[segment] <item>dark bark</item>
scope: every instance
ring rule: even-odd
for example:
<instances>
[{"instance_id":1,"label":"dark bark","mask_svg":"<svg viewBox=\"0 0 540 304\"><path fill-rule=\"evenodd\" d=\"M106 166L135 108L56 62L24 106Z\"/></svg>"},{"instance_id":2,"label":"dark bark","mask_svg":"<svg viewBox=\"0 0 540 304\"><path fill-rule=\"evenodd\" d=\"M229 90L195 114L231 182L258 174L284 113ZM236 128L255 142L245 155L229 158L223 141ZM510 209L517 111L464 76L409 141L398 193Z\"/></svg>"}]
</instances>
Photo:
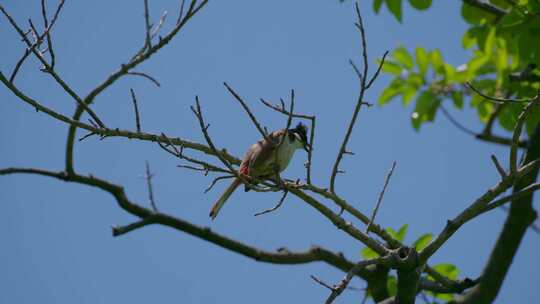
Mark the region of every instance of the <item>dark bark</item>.
<instances>
[{"instance_id":1,"label":"dark bark","mask_svg":"<svg viewBox=\"0 0 540 304\"><path fill-rule=\"evenodd\" d=\"M482 279L478 285L457 302L460 303L472 303L476 304L491 303L495 300L506 276L524 235L528 228L537 218L537 214L532 205L533 194L523 196L512 202L510 208L506 221L483 272ZM540 123L536 128L527 148L524 162L528 163L540 157ZM515 193L536 182L538 171L538 167L516 181L513 191Z\"/></svg>"}]
</instances>

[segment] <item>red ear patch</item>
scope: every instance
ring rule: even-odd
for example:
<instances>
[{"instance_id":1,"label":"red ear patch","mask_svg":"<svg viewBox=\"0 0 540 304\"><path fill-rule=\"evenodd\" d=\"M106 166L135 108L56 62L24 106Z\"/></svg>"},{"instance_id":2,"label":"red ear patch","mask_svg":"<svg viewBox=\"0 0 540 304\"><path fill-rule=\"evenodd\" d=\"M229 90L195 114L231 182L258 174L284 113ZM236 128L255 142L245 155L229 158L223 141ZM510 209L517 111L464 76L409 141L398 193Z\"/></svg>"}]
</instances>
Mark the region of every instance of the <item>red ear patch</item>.
<instances>
[{"instance_id":1,"label":"red ear patch","mask_svg":"<svg viewBox=\"0 0 540 304\"><path fill-rule=\"evenodd\" d=\"M248 166L244 166L240 167L240 168L239 172L244 175L249 175L249 170Z\"/></svg>"}]
</instances>

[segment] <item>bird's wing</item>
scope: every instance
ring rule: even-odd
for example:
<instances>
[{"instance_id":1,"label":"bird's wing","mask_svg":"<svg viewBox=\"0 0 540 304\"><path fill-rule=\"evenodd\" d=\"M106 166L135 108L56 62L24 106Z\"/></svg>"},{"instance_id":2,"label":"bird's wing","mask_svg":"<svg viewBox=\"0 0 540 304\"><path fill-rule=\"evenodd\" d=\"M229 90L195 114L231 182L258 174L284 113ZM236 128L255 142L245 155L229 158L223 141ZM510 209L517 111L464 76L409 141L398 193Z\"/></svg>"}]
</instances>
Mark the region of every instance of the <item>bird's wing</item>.
<instances>
[{"instance_id":1,"label":"bird's wing","mask_svg":"<svg viewBox=\"0 0 540 304\"><path fill-rule=\"evenodd\" d=\"M262 168L266 163L269 157L273 157L273 152L275 149L275 144L280 142L279 141L285 132L284 130L279 130L271 133L268 137L272 142L270 142L265 139L260 140L251 147L246 154L246 158L249 153L249 165L248 163L249 170L254 169L255 171L268 169L266 168Z\"/></svg>"}]
</instances>

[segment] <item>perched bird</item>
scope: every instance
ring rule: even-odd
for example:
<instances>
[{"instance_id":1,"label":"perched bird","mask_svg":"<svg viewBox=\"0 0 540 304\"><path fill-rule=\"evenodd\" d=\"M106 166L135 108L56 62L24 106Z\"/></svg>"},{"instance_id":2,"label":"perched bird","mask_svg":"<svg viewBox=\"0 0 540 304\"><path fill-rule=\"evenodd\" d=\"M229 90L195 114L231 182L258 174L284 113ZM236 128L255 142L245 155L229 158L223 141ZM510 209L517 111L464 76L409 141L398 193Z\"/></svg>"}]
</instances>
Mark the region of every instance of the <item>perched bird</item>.
<instances>
[{"instance_id":1,"label":"perched bird","mask_svg":"<svg viewBox=\"0 0 540 304\"><path fill-rule=\"evenodd\" d=\"M283 129L275 131L270 134L265 138L260 140L251 146L247 151L240 165L239 174L245 177L245 179L254 178L267 178L276 174L276 170L281 173L287 167L293 155L296 150L302 148L308 152L310 147L307 141L307 127L300 122L296 127L291 129ZM209 215L213 221L227 200L242 182L241 178L236 177L213 206ZM246 185L246 192L250 187Z\"/></svg>"}]
</instances>

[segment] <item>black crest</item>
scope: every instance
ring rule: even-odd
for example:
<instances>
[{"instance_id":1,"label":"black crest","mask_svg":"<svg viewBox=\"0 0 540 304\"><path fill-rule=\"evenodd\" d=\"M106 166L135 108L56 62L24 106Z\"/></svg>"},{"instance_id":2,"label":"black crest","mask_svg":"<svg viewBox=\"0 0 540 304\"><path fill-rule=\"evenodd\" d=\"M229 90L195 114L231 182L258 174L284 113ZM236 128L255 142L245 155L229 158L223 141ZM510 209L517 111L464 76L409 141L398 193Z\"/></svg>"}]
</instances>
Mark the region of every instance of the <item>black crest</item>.
<instances>
[{"instance_id":1,"label":"black crest","mask_svg":"<svg viewBox=\"0 0 540 304\"><path fill-rule=\"evenodd\" d=\"M300 121L295 128L291 129L289 129L289 135L291 136L291 140L294 140L294 134L298 134L304 146L304 148L307 152L309 148L307 136L307 127L303 124Z\"/></svg>"}]
</instances>

